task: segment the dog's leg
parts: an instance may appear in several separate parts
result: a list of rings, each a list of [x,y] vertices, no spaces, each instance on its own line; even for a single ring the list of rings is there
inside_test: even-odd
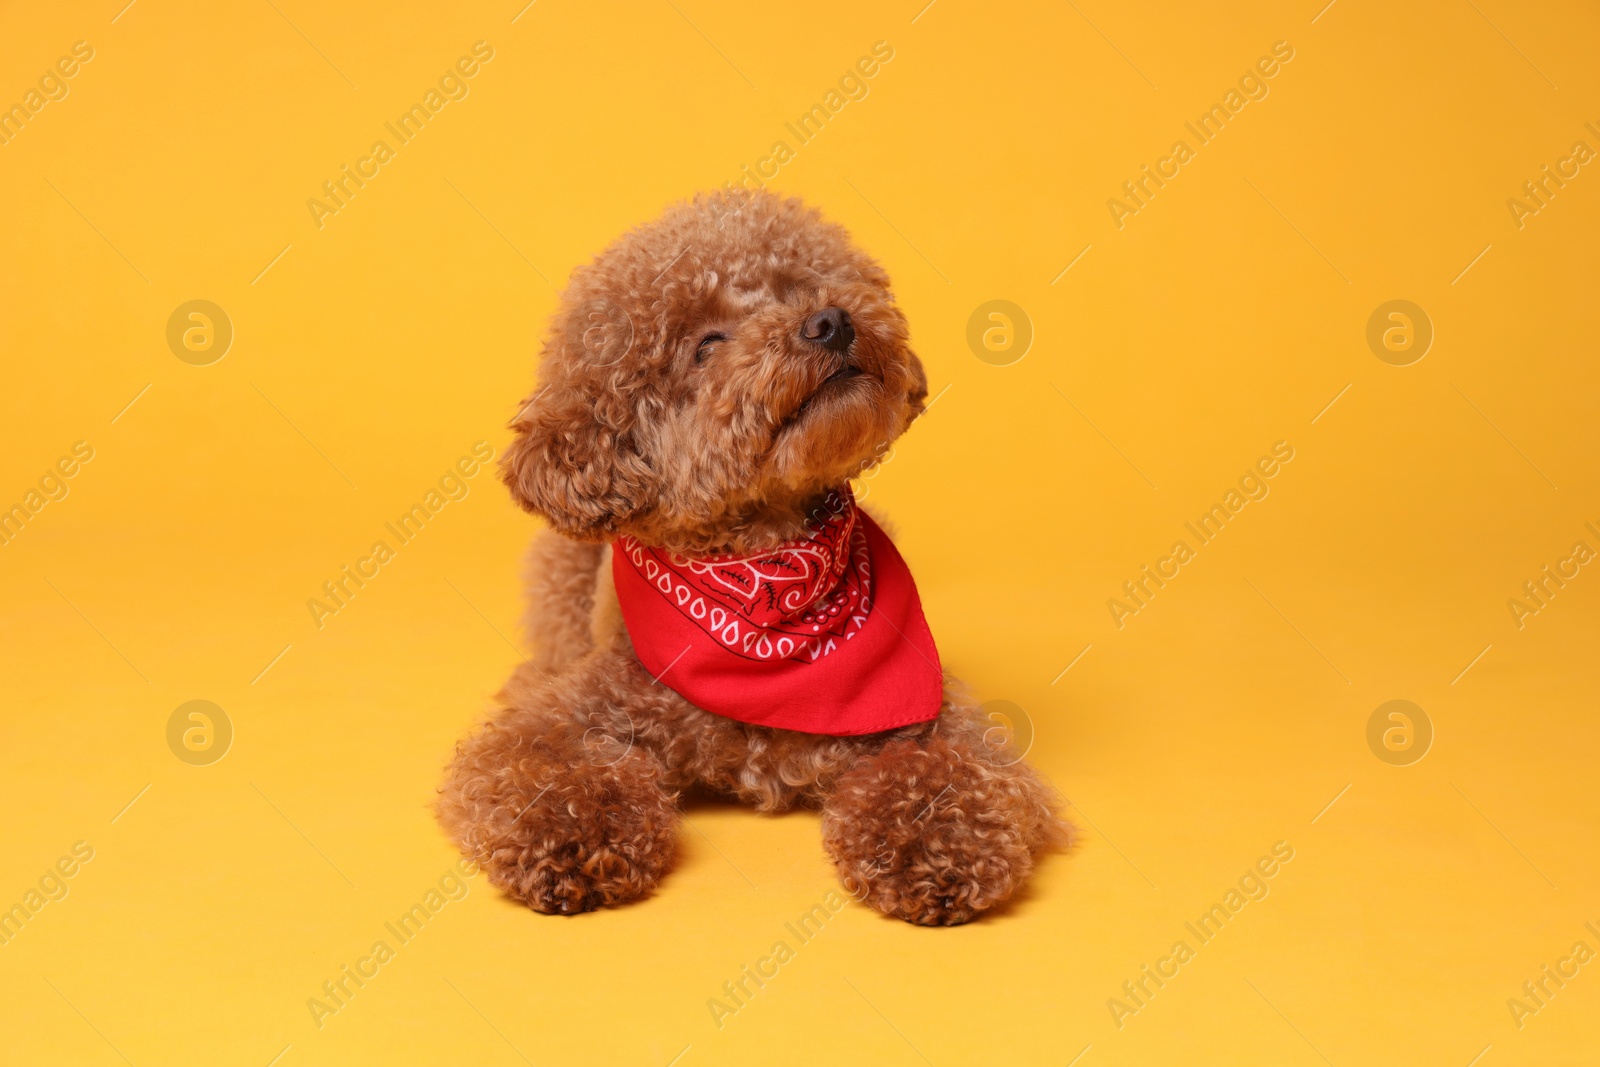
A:
[[[1051,787],[1011,750],[986,744],[982,725],[964,710],[947,708],[935,728],[917,736],[901,737],[862,757],[837,781],[823,808],[823,841],[849,891],[883,913],[920,925],[962,924],[1009,898],[1031,873],[1037,853],[1068,841],[1069,829],[1058,817]]]
[[[557,673],[592,649],[591,616],[594,607],[597,577],[604,550],[604,545],[578,542],[545,529],[536,536],[526,556],[525,577],[529,600],[524,622],[533,649],[532,664],[544,672]]]
[[[675,850],[677,810],[675,797],[662,786],[665,769],[659,759],[633,738],[626,684],[619,684],[611,657],[602,651],[585,658],[559,679],[522,690],[516,705],[459,746],[435,807],[442,824],[464,853],[474,859],[498,888],[542,913],[570,914],[623,903],[647,894],[670,866]]]

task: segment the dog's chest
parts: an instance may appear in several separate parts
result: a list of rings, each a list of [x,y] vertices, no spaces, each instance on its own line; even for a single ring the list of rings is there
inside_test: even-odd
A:
[[[620,636],[626,636],[626,631],[615,586],[612,562],[613,548],[608,543],[603,550],[598,571],[590,618],[590,632],[594,647],[601,648],[609,646]]]

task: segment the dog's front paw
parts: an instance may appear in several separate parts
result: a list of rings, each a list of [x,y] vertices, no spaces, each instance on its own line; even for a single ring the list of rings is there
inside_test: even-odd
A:
[[[621,904],[646,895],[670,867],[675,851],[676,804],[660,783],[663,769],[653,756],[634,748],[613,759],[587,745],[568,752],[550,740],[502,737],[501,742],[461,754],[440,800],[440,815],[458,842],[498,888],[536,910],[548,914],[573,914]]]
[[[1033,870],[1041,811],[1049,815],[1042,784],[1025,766],[1003,767],[977,758],[962,759],[956,749],[937,738],[923,746],[911,741],[895,741],[842,776],[824,808],[823,839],[849,892],[884,913],[922,926],[962,924],[1011,897]]]

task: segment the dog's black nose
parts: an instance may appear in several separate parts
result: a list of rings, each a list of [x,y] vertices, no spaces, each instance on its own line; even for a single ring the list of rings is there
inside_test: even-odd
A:
[[[848,312],[838,307],[828,307],[809,316],[802,325],[801,334],[805,340],[821,345],[831,351],[844,352],[856,337]]]

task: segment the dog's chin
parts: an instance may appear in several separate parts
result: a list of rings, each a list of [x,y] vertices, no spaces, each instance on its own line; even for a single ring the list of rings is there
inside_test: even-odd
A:
[[[786,418],[780,430],[780,435],[806,429],[806,424],[842,414],[848,410],[882,396],[882,382],[855,365],[846,364],[823,379],[818,385]]]
[[[895,403],[887,396],[884,384],[879,378],[856,367],[844,367],[827,377],[787,418],[778,433],[774,453],[774,473],[788,483],[838,484],[859,472],[898,435],[900,418]]]

